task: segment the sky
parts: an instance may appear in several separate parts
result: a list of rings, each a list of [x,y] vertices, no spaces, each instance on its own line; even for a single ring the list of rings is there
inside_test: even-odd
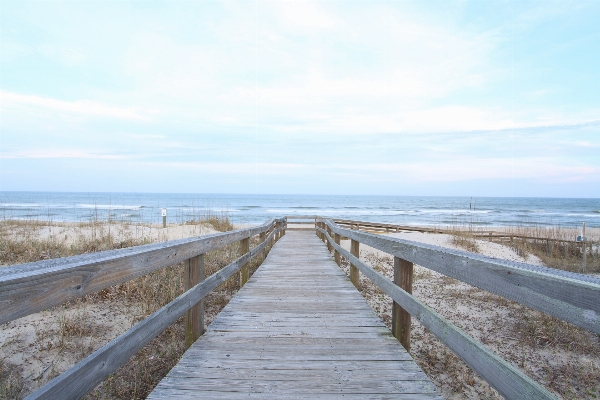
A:
[[[600,2],[596,1],[343,1],[308,2],[292,1],[165,1],[74,1],[66,2],[1,0],[0,5],[0,190],[216,193],[513,196],[600,198]]]

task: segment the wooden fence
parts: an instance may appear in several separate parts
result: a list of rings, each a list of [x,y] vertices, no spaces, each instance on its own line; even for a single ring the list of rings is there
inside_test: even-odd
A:
[[[600,335],[600,279],[593,277],[526,264],[500,260],[476,254],[358,231],[355,225],[350,224],[354,229],[342,228],[331,219],[315,218],[316,233],[334,253],[335,261],[340,265],[342,255],[350,262],[350,280],[359,287],[359,270],[394,301],[392,316],[392,331],[405,348],[410,349],[410,326],[411,316],[415,318],[502,395],[509,399],[555,399],[554,395],[451,323],[412,295],[412,282],[413,264],[417,264],[466,283],[551,315],[596,333]],[[359,258],[360,242],[394,256],[394,278],[393,282],[363,262]],[[350,252],[340,246],[341,237],[351,240]]]
[[[190,346],[204,331],[202,299],[236,272],[241,271],[241,285],[249,279],[248,263],[257,256],[263,259],[270,248],[285,232],[287,221],[283,217],[256,227],[229,232],[108,251],[18,265],[0,268],[0,324],[31,314],[130,280],[171,265],[186,261],[184,283],[187,291],[41,388],[27,397],[27,399],[79,399],[88,393],[186,312],[186,346]],[[204,280],[203,253],[240,242],[239,258]],[[250,238],[258,234],[260,243],[254,249],[249,248]]]

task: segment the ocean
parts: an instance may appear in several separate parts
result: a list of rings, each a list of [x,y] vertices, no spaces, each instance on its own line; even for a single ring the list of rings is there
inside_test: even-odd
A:
[[[269,219],[286,215],[317,215],[337,218],[408,225],[433,226],[444,227],[449,225],[502,226],[545,226],[580,227],[584,221],[588,227],[600,227],[600,199],[477,197],[380,196],[306,195],[201,194],[157,193],[6,192],[0,192],[0,217],[7,219],[29,219],[57,221],[82,222],[98,219],[105,220],[156,223],[162,223],[162,209],[167,208],[167,222],[180,222],[201,218],[209,213],[218,216],[227,215],[235,224],[259,224]]]

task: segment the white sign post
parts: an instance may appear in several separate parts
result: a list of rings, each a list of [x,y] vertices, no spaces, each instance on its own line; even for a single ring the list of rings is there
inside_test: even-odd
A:
[[[166,228],[166,224],[167,210],[166,208],[162,208],[163,225],[163,228]]]

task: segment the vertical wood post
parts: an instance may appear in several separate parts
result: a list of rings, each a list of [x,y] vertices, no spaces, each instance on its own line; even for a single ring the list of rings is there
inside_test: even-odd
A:
[[[341,256],[337,249],[336,248],[334,255],[335,262],[339,265],[337,266],[341,266]],[[334,239],[336,244],[339,245],[340,245],[340,235],[336,233],[335,232]]]
[[[357,267],[351,264],[350,269],[350,279],[351,281],[358,290],[360,290],[360,288],[359,271]],[[359,258],[359,242],[355,240],[351,240],[351,248],[350,250],[351,254],[357,258]]]
[[[240,288],[248,281],[249,277],[248,263],[247,265],[247,263],[242,266],[242,267],[240,271]],[[239,248],[239,255],[237,256],[241,256],[249,252],[249,244],[250,238],[245,238],[247,239],[243,239],[238,243],[240,243]]]
[[[333,248],[331,244],[327,238],[326,236],[326,241],[328,249],[328,250],[331,254]],[[326,230],[330,237],[331,237],[331,231],[329,227],[329,226],[326,225]]]
[[[259,240],[261,244],[266,240],[266,232],[263,232],[259,234]],[[262,263],[266,257],[266,247],[264,247],[262,251],[260,256],[261,262]]]
[[[392,333],[400,342],[407,351],[410,352],[410,341],[411,319],[410,314],[394,302],[393,304],[392,317]],[[394,283],[410,294],[412,294],[413,269],[413,263],[394,256]]]
[[[201,301],[188,310],[185,315],[185,345],[188,349],[204,332],[204,302],[202,299]],[[184,274],[184,290],[186,291],[204,280],[204,254],[186,260]]]

